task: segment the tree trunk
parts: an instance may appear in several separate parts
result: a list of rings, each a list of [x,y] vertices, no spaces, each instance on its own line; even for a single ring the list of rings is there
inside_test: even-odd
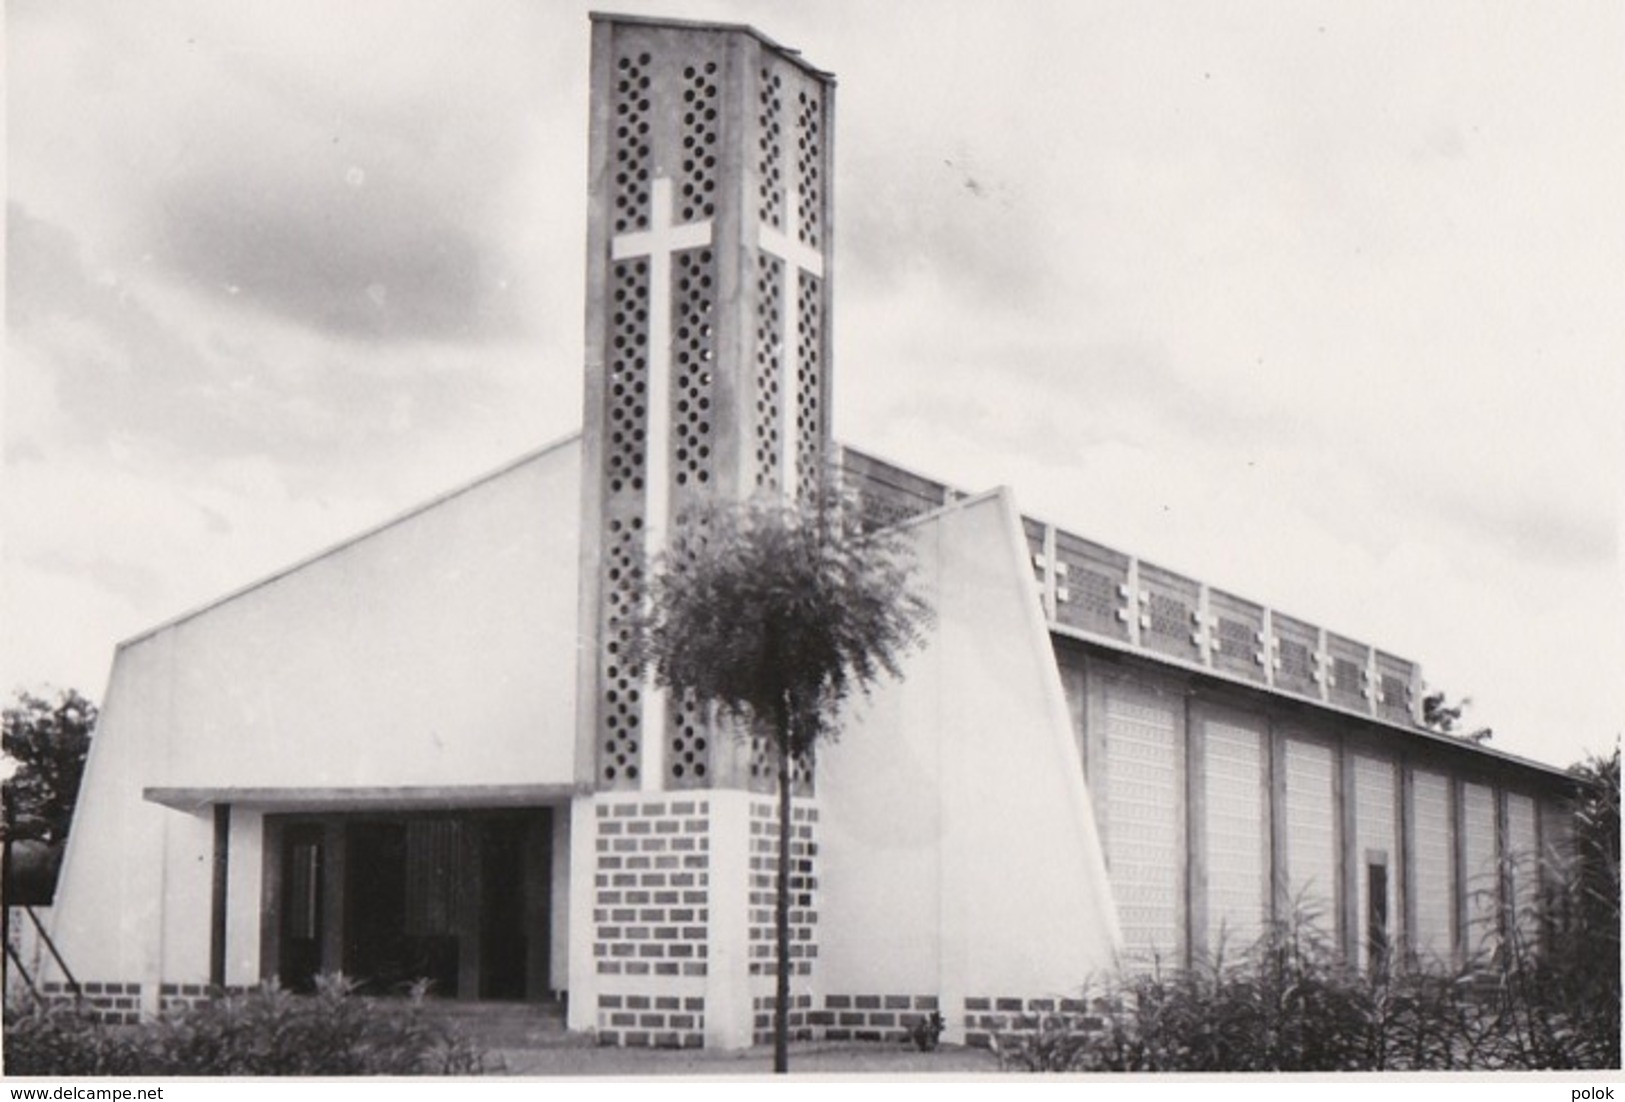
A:
[[[781,728],[778,743],[778,786],[779,820],[776,919],[777,952],[774,1057],[774,1073],[788,1073],[789,1003],[791,974],[789,913],[790,907],[791,827],[791,779],[790,734],[787,721]]]

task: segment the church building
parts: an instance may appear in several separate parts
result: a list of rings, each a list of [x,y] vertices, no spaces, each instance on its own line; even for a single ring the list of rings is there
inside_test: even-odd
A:
[[[798,780],[793,810],[793,1025],[800,1037],[896,1037],[922,1014],[942,1013],[949,1041],[979,1041],[1027,1014],[1077,1007],[1092,976],[1239,950],[1275,920],[1302,913],[1358,967],[1414,958],[1458,962],[1512,937],[1537,936],[1540,860],[1565,844],[1565,773],[1423,728],[1417,663],[1024,513],[1010,489],[953,488],[831,440],[834,78],[749,27],[596,15],[592,22],[583,430],[118,647],[54,907],[52,936],[91,1004],[121,1021],[273,978],[296,990],[338,970],[383,993],[423,976],[444,999],[564,1003],[568,1026],[615,1044],[738,1048],[766,1038],[772,1014],[777,813],[770,754],[640,681],[623,650],[638,567],[690,501],[807,494],[834,467],[875,524],[906,525],[936,622],[900,678],[854,706],[841,735]]]

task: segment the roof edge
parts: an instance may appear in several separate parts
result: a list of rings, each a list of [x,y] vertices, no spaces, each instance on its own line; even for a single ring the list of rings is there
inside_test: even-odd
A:
[[[1050,623],[1050,634],[1081,644],[1093,646],[1168,670],[1210,678],[1227,685],[1259,693],[1273,699],[1314,710],[1339,718],[1367,724],[1404,737],[1414,737],[1441,748],[1544,773],[1550,777],[1575,783],[1579,780],[1564,767],[1458,738],[1420,726],[1400,724],[1379,716],[1360,713],[1329,702],[1303,697],[1281,688],[1250,680],[1220,669],[1199,665],[1173,656],[1135,648],[1127,644],[1066,625]]]
[[[808,62],[798,49],[786,46],[748,24],[716,21],[658,17],[606,12],[593,10],[587,14],[591,23],[611,23],[647,27],[665,27],[690,30],[705,30],[743,34],[749,36],[822,81],[833,86],[836,82],[835,75]]]

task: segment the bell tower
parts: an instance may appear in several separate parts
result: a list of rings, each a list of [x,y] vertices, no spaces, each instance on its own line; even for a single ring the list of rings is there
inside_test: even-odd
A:
[[[766,747],[717,733],[699,707],[656,691],[627,660],[627,618],[639,597],[641,564],[658,552],[687,505],[705,496],[738,501],[763,493],[806,498],[820,487],[829,443],[833,78],[748,27],[596,15],[592,17],[585,385],[575,798],[571,818],[570,1027],[594,1030],[605,1043],[741,1047],[763,1039],[774,1001],[773,911],[778,813]],[[792,809],[792,1030],[805,1033],[817,976],[816,801],[803,793]]]
[[[732,746],[717,746],[694,710],[638,685],[624,661],[625,621],[641,559],[657,551],[684,504],[704,494],[739,500],[761,492],[806,496],[819,484],[829,439],[830,369],[832,78],[748,27],[593,15],[583,492],[583,638],[596,642],[596,662],[583,664],[578,779],[599,790],[658,790],[747,784],[751,770]]]

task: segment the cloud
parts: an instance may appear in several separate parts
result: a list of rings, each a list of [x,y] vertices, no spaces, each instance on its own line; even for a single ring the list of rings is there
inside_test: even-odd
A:
[[[189,290],[176,290],[148,271],[92,273],[71,233],[43,222],[15,203],[9,205],[12,380],[39,408],[32,418],[8,419],[8,442],[33,442],[36,454],[48,435],[58,447],[101,449],[119,439],[154,460],[193,466],[202,460],[273,454],[306,480],[330,478],[333,459],[361,448],[433,433],[453,424],[460,404],[503,404],[504,370],[470,352],[433,343],[349,348],[324,344],[296,327],[268,321],[252,310],[201,310]],[[55,422],[41,424],[46,405]]]
[[[409,192],[389,197],[376,183],[350,188],[340,176],[325,187],[299,180],[253,186],[261,165],[236,165],[208,180],[189,180],[163,196],[150,247],[175,276],[205,288],[218,299],[235,296],[286,319],[332,335],[375,340],[472,339],[513,333],[521,319],[505,290],[502,259],[488,252],[477,238],[440,216],[433,196]]]
[[[519,276],[498,235],[483,228],[484,204],[459,201],[432,164],[381,143],[351,140],[343,147],[312,158],[279,145],[270,129],[263,146],[252,152],[205,165],[165,181],[155,198],[141,245],[178,280],[193,284],[218,300],[232,298],[323,334],[375,342],[403,342],[427,339],[468,343],[515,336],[523,328],[525,295],[514,285]],[[353,148],[356,144],[381,146],[370,151]]]
[[[43,216],[86,233],[107,263],[144,261],[170,278],[238,309],[256,309],[321,335],[373,342],[453,341],[463,343],[512,338],[534,317],[535,265],[520,251],[540,208],[553,193],[576,197],[581,173],[535,190],[533,162],[562,159],[548,147],[542,103],[563,66],[556,35],[537,36],[547,16],[521,3],[485,3],[476,19],[434,3],[279,6],[275,11],[239,5],[184,5],[158,1],[135,11],[104,7],[94,34],[86,20],[47,10],[29,10],[15,24],[24,76],[12,106],[15,157],[14,192]]]
[[[1572,512],[1552,500],[1498,500],[1491,490],[1483,489],[1476,495],[1440,491],[1426,492],[1418,508],[1459,528],[1467,539],[1479,539],[1508,557],[1561,568],[1607,568],[1618,562],[1617,525],[1605,507],[1585,512]]]

